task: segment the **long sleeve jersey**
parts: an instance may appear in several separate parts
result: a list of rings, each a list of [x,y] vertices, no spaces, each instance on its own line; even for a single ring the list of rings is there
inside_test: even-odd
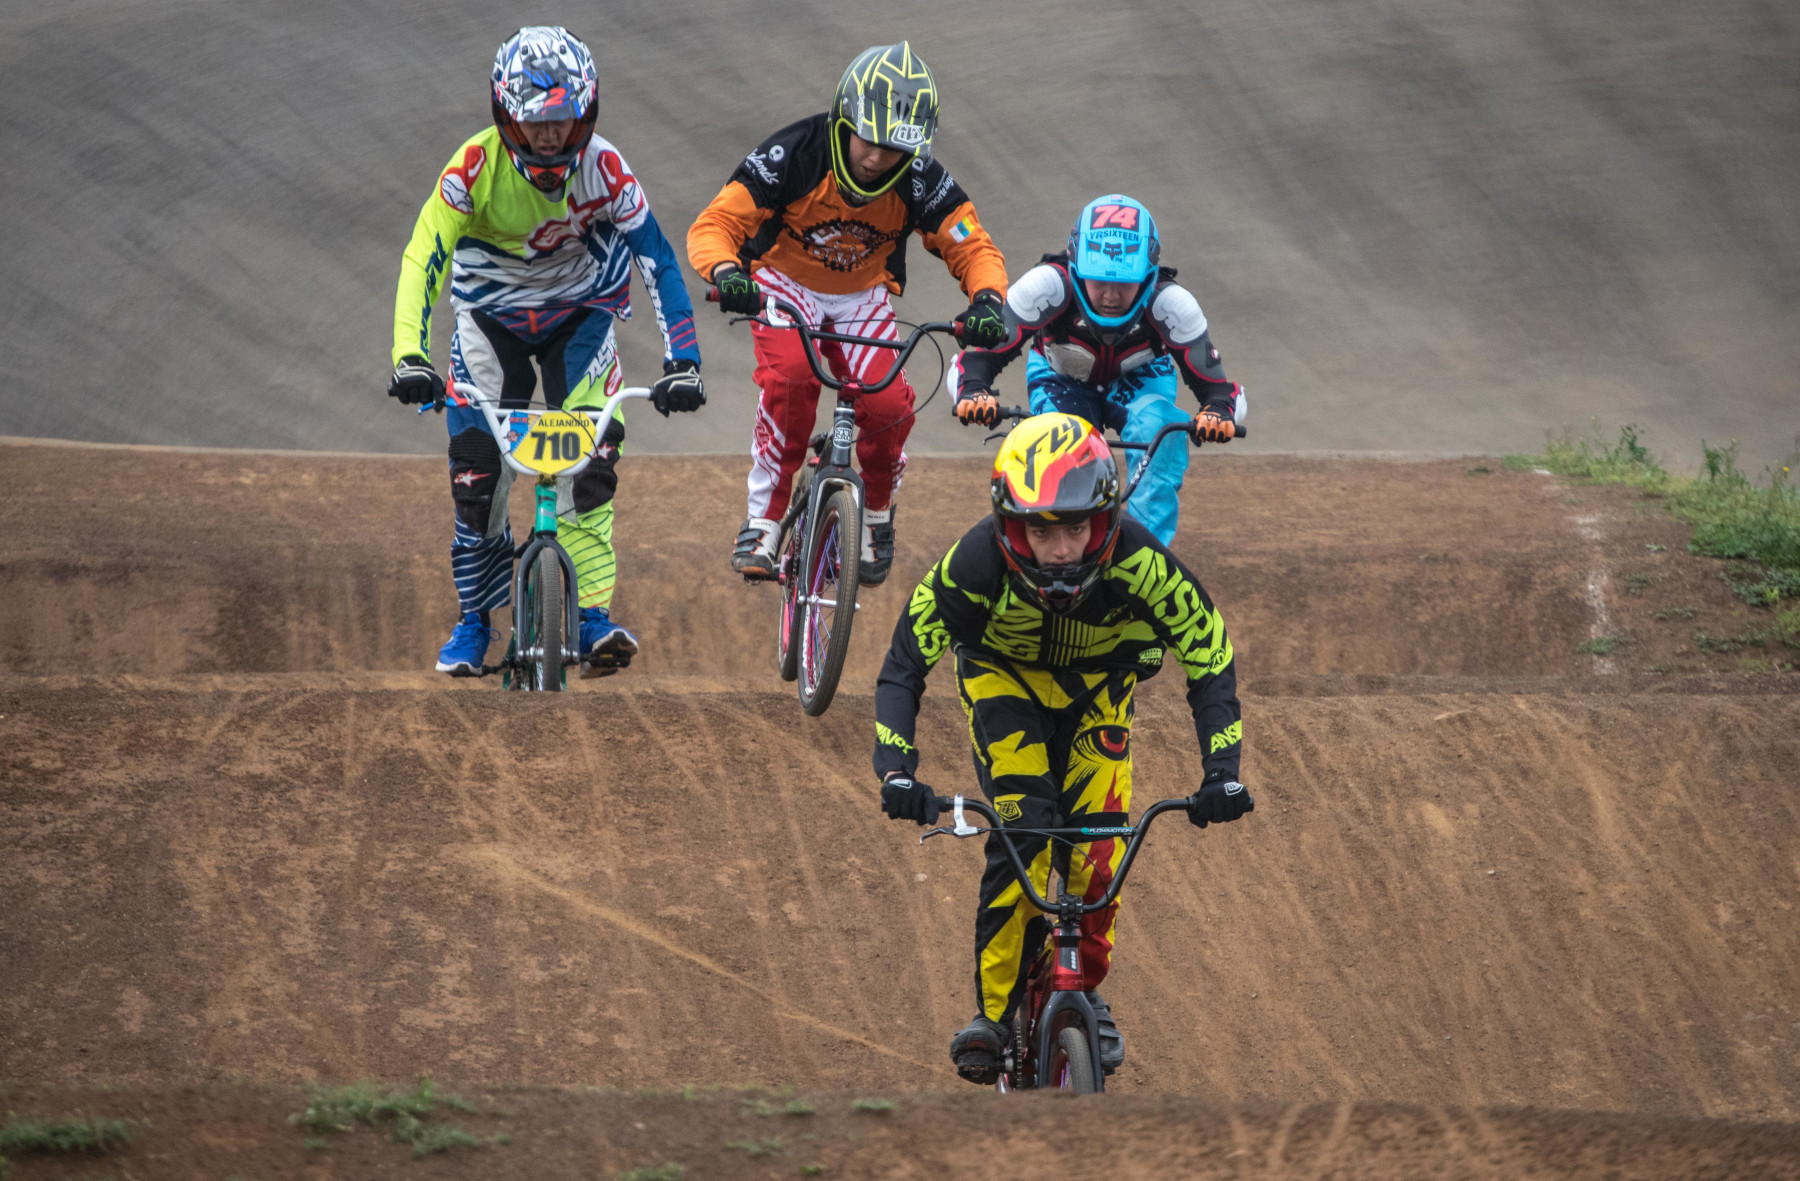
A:
[[[1051,670],[1126,670],[1148,679],[1171,656],[1187,677],[1187,697],[1208,772],[1221,771],[1228,780],[1238,778],[1242,726],[1231,646],[1221,618],[1198,579],[1139,523],[1126,517],[1112,557],[1092,592],[1067,615],[1046,611],[1017,590],[999,548],[995,519],[990,517],[969,530],[917,585],[897,626],[876,687],[877,742],[873,764],[878,777],[916,770],[915,724],[928,673],[947,650]]]
[[[1076,297],[1066,255],[1049,255],[1012,285],[1005,302],[1006,341],[991,349],[968,348],[959,353],[951,393],[955,395],[991,390],[995,378],[1029,343],[1055,371],[1073,380],[1101,389],[1164,353],[1170,356],[1203,409],[1212,409],[1230,419],[1235,408],[1238,386],[1226,379],[1218,350],[1211,343],[1207,318],[1193,294],[1176,282],[1173,268],[1162,268],[1147,307],[1135,323],[1113,331],[1090,322]]]
[[[972,201],[936,158],[918,158],[892,188],[866,205],[850,205],[840,194],[831,168],[828,116],[822,113],[781,129],[746,157],[688,231],[688,261],[708,281],[719,263],[734,262],[754,270],[768,265],[808,288],[824,294],[852,294],[884,283],[897,296],[904,289],[906,240],[916,231],[928,251],[943,260],[969,297],[985,289],[1004,295],[1008,281],[1003,256],[978,220]]]
[[[636,260],[665,340],[665,357],[700,361],[692,307],[674,252],[651,212],[645,192],[616,148],[596,135],[583,150],[560,197],[547,195],[528,182],[512,164],[496,128],[490,127],[466,142],[446,166],[419,216],[403,258],[395,308],[393,361],[412,354],[430,359],[430,316],[450,265],[452,304],[495,312],[598,307],[621,319],[630,318],[629,267]]]

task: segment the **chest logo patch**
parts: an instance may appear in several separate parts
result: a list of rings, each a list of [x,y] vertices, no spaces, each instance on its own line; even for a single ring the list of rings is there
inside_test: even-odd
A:
[[[874,254],[884,246],[898,239],[903,231],[884,232],[867,223],[850,219],[834,218],[816,224],[798,232],[790,228],[786,231],[817,261],[829,269],[841,272],[855,271],[868,263]]]

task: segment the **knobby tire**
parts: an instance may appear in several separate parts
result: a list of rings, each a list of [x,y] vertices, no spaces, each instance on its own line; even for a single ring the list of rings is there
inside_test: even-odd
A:
[[[1069,1025],[1058,1032],[1051,1059],[1040,1085],[1052,1089],[1062,1089],[1078,1094],[1092,1094],[1097,1092],[1096,1076],[1087,1031],[1079,1025]]]
[[[530,600],[527,616],[533,631],[528,648],[535,648],[538,655],[531,659],[529,668],[530,688],[540,691],[560,691],[563,687],[563,663],[566,618],[564,604],[562,567],[554,551],[546,546],[535,555],[527,587]]]
[[[831,704],[844,664],[853,626],[859,578],[861,519],[857,500],[851,489],[838,488],[821,504],[813,502],[802,565],[799,696],[805,714],[821,716]],[[823,606],[814,599],[831,598],[833,606]]]

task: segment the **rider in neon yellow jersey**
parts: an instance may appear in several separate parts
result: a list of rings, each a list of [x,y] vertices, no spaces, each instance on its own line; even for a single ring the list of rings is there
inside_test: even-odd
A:
[[[448,399],[450,473],[456,520],[451,554],[461,618],[439,656],[437,670],[461,676],[478,673],[493,637],[488,614],[510,600],[514,544],[507,515],[511,471],[472,399],[523,406],[532,396],[541,369],[546,403],[557,408],[599,407],[621,384],[612,321],[630,316],[629,267],[637,263],[665,342],[663,377],[654,384],[652,403],[661,413],[696,410],[705,402],[692,308],[675,255],[652,214],[644,191],[616,148],[594,133],[597,87],[594,62],[585,45],[559,26],[522,28],[498,50],[492,77],[493,126],[468,139],[452,157],[422,209],[402,261],[395,311],[391,395],[406,404]],[[638,651],[637,639],[609,617],[615,574],[612,503],[623,423],[615,420],[583,472],[558,490],[559,539],[576,564],[585,676],[613,671]],[[456,321],[447,383],[430,365],[430,317],[448,269]]]

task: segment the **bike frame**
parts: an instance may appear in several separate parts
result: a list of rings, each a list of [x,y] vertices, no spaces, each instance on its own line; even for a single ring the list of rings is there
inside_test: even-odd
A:
[[[556,556],[566,586],[564,644],[561,663],[564,668],[580,663],[577,575],[571,558],[557,539],[557,483],[561,478],[578,476],[595,458],[622,401],[650,398],[652,391],[647,387],[626,387],[612,394],[600,409],[505,406],[477,392],[464,402],[479,412],[500,449],[503,461],[516,473],[533,478],[535,503],[532,537],[514,550],[513,599],[513,641],[508,656],[497,665],[484,665],[479,675],[525,669],[539,651],[519,647],[519,638],[529,634],[530,605],[526,595],[526,578],[539,553],[548,548]],[[528,435],[532,418],[556,412],[584,415],[594,422],[595,446],[575,463],[552,474],[543,473],[516,458],[513,448]],[[430,409],[443,410],[442,400],[420,408],[421,414]]]
[[[938,834],[962,838],[988,833],[997,835],[1027,902],[1055,919],[1050,939],[1055,949],[1055,960],[1047,987],[1035,967],[1036,989],[1028,978],[1027,993],[1014,1017],[1014,1047],[1025,1047],[1027,1038],[1035,1037],[1031,1087],[1044,1087],[1046,1080],[1040,1076],[1052,1059],[1056,1037],[1072,1018],[1080,1018],[1087,1035],[1097,1092],[1105,1091],[1105,1074],[1101,1069],[1098,1024],[1084,990],[1079,946],[1081,917],[1113,906],[1152,822],[1166,811],[1190,808],[1195,797],[1165,799],[1150,806],[1135,825],[1046,828],[1009,828],[989,804],[960,795],[938,798],[938,805],[953,814],[953,827],[936,827],[919,836],[920,842]],[[1093,903],[1060,890],[1056,899],[1046,899],[1036,888],[1013,840],[1015,834],[1079,843],[1123,837],[1127,844],[1108,890]],[[987,829],[966,823],[965,809],[976,811],[990,823]],[[1011,1070],[1022,1070],[1026,1063],[1010,1062]],[[1009,1071],[1001,1073],[1003,1091]]]

